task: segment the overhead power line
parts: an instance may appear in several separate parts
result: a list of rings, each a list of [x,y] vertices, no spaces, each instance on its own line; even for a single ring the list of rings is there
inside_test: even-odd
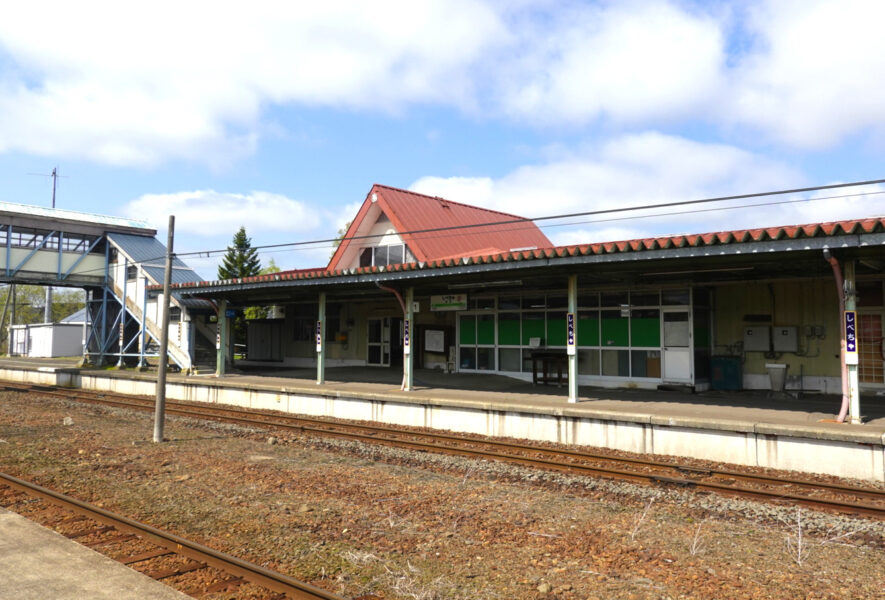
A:
[[[693,206],[733,200],[745,199],[855,187],[885,183],[885,179],[873,180],[727,196],[715,197],[691,200],[568,213],[530,218],[515,218],[479,224],[448,226],[398,232],[399,234],[418,235],[437,238],[463,234],[463,230],[485,228],[484,234],[490,228],[514,225],[528,227],[530,223],[582,217],[588,217],[682,206]],[[542,228],[562,227],[581,224],[613,222],[629,219],[640,219],[731,210],[864,196],[885,194],[885,190],[774,201],[765,203],[755,203],[711,208],[664,212],[643,215],[625,216],[539,225]],[[339,241],[381,238],[385,234],[368,234],[341,238],[328,238],[313,240],[254,246],[255,250],[278,251],[305,249],[310,246],[316,249],[327,247],[319,244],[332,244]],[[198,258],[208,258],[215,254],[227,253],[226,249],[202,250],[173,254],[177,257],[188,256]],[[142,264],[164,259],[165,255],[142,260]],[[90,271],[104,271],[104,267]]]
[[[885,179],[863,181],[744,194],[680,201],[568,213],[530,218],[516,218],[478,224],[458,225],[420,229],[398,232],[399,235],[416,235],[448,231],[495,227],[534,222],[619,213],[683,206],[687,206],[726,201],[819,191],[885,183]],[[345,241],[383,237],[384,234],[367,234],[340,238],[328,238],[315,240],[254,246],[258,250],[303,246]],[[176,256],[207,256],[226,252],[226,249],[196,251],[176,254]]]

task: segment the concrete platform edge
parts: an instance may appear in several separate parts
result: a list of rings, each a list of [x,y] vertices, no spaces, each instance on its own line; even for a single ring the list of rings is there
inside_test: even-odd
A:
[[[326,390],[311,386],[284,386],[176,375],[167,380],[167,398],[275,410],[291,413],[424,427],[499,437],[508,437],[614,449],[640,453],[689,457],[729,463],[826,474],[885,482],[885,437],[880,428],[865,431],[863,426],[759,423],[740,419],[677,417],[569,406],[536,405],[503,400],[499,402],[419,397],[396,390],[387,393]],[[56,377],[61,385],[92,390],[144,395],[155,394],[155,377],[140,373],[83,369],[38,370],[0,365],[0,379],[48,384]]]

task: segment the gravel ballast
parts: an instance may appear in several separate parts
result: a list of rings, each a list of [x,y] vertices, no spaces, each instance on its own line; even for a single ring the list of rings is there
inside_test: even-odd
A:
[[[662,599],[667,598],[881,598],[885,576],[885,526],[880,522],[704,494],[540,471],[501,463],[408,451],[341,440],[301,437],[289,433],[170,418],[166,427],[168,443],[151,444],[152,421],[148,414],[47,399],[35,394],[4,393],[0,398],[0,460],[5,471],[351,597],[373,594],[381,598],[433,599],[454,598]]]

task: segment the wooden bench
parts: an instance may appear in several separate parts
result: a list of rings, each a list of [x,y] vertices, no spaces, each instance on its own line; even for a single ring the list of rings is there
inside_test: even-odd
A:
[[[555,383],[561,388],[563,384],[563,373],[567,360],[567,352],[563,349],[537,349],[531,351],[532,369],[532,380],[534,385],[541,384]],[[539,363],[541,368],[539,372]]]

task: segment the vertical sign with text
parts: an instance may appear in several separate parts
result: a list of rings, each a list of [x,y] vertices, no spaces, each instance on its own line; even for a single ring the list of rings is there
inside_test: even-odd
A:
[[[855,365],[859,364],[858,349],[856,311],[851,310],[844,312],[844,332],[846,344],[846,364]]]
[[[322,321],[317,320],[316,325],[316,351],[321,353],[322,349]]]
[[[410,319],[404,319],[403,324],[403,348],[404,354],[410,354],[411,350],[410,335]]]
[[[567,355],[576,355],[576,330],[575,313],[568,312],[567,315]]]

